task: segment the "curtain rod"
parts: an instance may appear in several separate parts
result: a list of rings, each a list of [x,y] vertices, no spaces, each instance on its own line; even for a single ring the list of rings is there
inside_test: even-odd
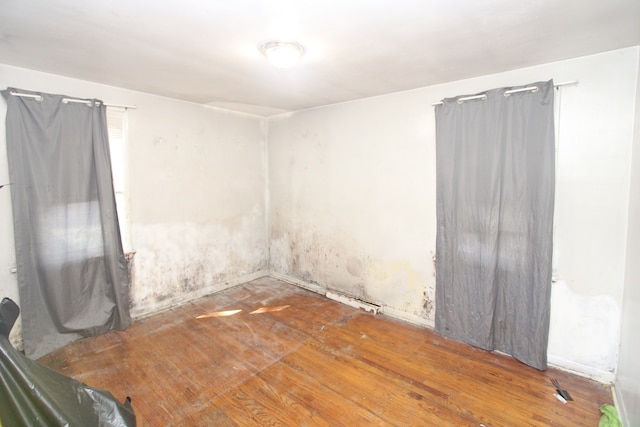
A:
[[[42,101],[43,99],[42,95],[19,93],[11,90],[10,95],[33,99],[37,101]],[[64,97],[66,98],[62,98],[61,102],[66,103],[80,103],[85,104],[91,106],[93,103],[93,101],[80,99],[68,98]],[[96,103],[101,103],[108,107],[120,108],[129,109],[137,109],[137,106],[127,105],[121,105],[108,103],[104,103],[100,101]]]
[[[537,92],[539,88],[536,86],[528,86],[523,88],[508,90],[504,92],[504,96],[508,96],[512,94],[526,91]],[[478,99],[486,99],[486,94],[479,94],[481,95],[476,95],[459,98],[456,102],[460,103],[471,100]],[[578,80],[572,81],[561,82],[554,84],[554,88],[558,88],[562,86],[569,85],[578,84]],[[432,106],[443,105],[443,101],[438,101],[440,102],[433,103]]]

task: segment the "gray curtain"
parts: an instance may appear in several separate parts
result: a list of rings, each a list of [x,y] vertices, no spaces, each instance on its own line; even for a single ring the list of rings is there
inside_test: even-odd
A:
[[[439,333],[484,349],[502,351],[537,369],[546,369],[552,265],[552,234],[555,176],[554,162],[555,152],[553,107],[554,93],[553,81],[530,84],[539,88],[536,92],[526,91],[505,96],[506,87],[485,92],[486,98],[459,102],[460,97],[447,99],[435,108],[436,122],[437,200],[436,278],[436,328]]]
[[[114,198],[106,120],[106,108],[101,101],[89,100],[85,103],[63,102],[67,97],[10,88],[1,92],[7,103],[7,145],[14,225],[18,284],[22,311],[24,353],[35,359],[80,337],[96,335],[115,328],[124,329],[130,324],[127,269],[122,246]],[[38,95],[41,99],[13,96],[11,92]]]

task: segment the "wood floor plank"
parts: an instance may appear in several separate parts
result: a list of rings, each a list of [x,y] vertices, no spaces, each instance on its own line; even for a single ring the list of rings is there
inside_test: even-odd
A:
[[[440,422],[447,421],[457,425],[470,425],[471,420],[463,414],[455,413],[444,413],[438,401],[440,397],[425,399],[415,399],[420,391],[407,384],[402,384],[395,378],[384,375],[348,355],[332,354],[332,350],[314,340],[307,343],[298,351],[288,356],[284,362],[304,371],[307,375],[313,377],[341,395],[343,401],[349,401],[351,406],[358,406],[371,412],[391,425],[414,425],[418,419],[426,425],[436,425]]]
[[[326,422],[330,425],[389,425],[369,411],[359,406],[353,405],[346,412],[343,405],[344,395],[333,390],[330,384],[325,383],[290,361],[285,361],[272,366],[259,374],[264,381],[273,385],[272,391],[287,395],[288,399],[295,400],[298,404],[307,408],[313,415],[312,419],[304,421],[309,425],[321,425]],[[317,420],[323,420],[322,424]]]
[[[431,330],[363,312],[275,279],[264,278],[208,296],[154,316],[136,321],[129,329],[81,340],[40,359],[43,364],[93,386],[111,391],[120,400],[131,397],[140,426],[365,426],[467,425],[472,426],[592,426],[598,424],[601,404],[612,403],[608,386],[555,369],[542,372],[526,366],[510,357],[482,350],[444,338]],[[552,378],[557,378],[576,400],[563,405],[553,396]]]
[[[340,348],[345,343],[358,342],[357,351],[360,359],[380,369],[386,369],[389,375],[400,375],[408,381],[420,381],[451,396],[451,402],[460,401],[460,405],[474,411],[479,415],[494,412],[491,408],[509,406],[517,414],[524,414],[525,420],[539,418],[542,425],[547,425],[544,416],[548,408],[557,408],[550,381],[545,381],[546,375],[505,356],[495,355],[467,346],[464,358],[456,357],[459,353],[450,351],[460,345],[452,341],[447,348],[424,343],[408,357],[402,357],[407,349],[399,340],[390,339],[400,331],[408,330],[405,324],[393,329],[383,330],[394,322],[357,316],[352,320],[352,327],[339,330],[347,336],[333,338],[329,345]],[[572,421],[598,410],[601,401],[587,402],[576,397],[569,412],[556,412],[555,416],[569,415]],[[512,364],[519,370],[529,370],[529,376],[523,377],[505,374],[504,367],[506,363]],[[506,425],[517,420],[496,418],[494,414],[492,422],[498,421]],[[424,331],[415,330],[423,339],[427,336]],[[480,391],[486,397],[481,400],[475,398]],[[565,373],[549,370],[559,376],[565,376]],[[469,372],[474,374],[470,382],[467,377]],[[605,392],[602,402],[609,398]],[[481,383],[482,390],[478,391],[478,383]],[[355,355],[352,345],[350,349],[351,354]],[[487,418],[480,421],[486,424]],[[420,340],[420,336],[415,336],[416,340]],[[497,369],[491,369],[495,363]]]

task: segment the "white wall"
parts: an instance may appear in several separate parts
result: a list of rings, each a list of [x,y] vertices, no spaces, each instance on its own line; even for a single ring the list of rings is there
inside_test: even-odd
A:
[[[269,158],[271,246],[271,271],[315,284],[321,289],[337,290],[368,301],[385,303],[388,307],[414,317],[416,321],[432,318],[435,280],[433,276],[433,258],[435,245],[435,157],[430,139],[433,126],[429,101],[411,92],[397,94],[295,113],[269,119]]]
[[[161,97],[8,66],[0,65],[0,88],[13,87],[79,97],[99,98],[108,103],[136,105],[137,109],[129,110],[129,186],[133,248],[136,252],[132,285],[132,311],[135,316],[140,316],[267,273],[268,253],[266,240],[265,189],[266,159],[264,118],[214,109]],[[8,296],[19,301],[15,274],[8,272],[15,262],[9,190],[5,188],[0,191],[0,296]],[[5,132],[6,103],[2,99],[0,109],[0,184],[8,181]],[[19,323],[12,333],[12,341],[19,345],[20,329]]]
[[[446,97],[541,80],[579,80],[579,85],[564,87],[559,93],[560,110],[556,211],[555,266],[556,283],[552,295],[552,321],[549,350],[551,362],[605,380],[612,380],[617,363],[628,227],[638,227],[628,218],[631,168],[631,152],[639,50],[632,48],[576,59],[264,119],[218,110],[136,92],[0,65],[0,87],[12,86],[139,106],[130,112],[130,184],[133,248],[137,251],[132,292],[134,315],[142,315],[260,275],[267,271],[317,290],[331,289],[384,305],[385,312],[420,324],[433,325],[435,283],[432,257],[435,249],[435,135],[432,103]],[[15,262],[9,192],[0,189],[0,294],[18,299],[15,276],[8,272]],[[0,182],[7,182],[4,120],[0,121]],[[266,213],[265,188],[268,184],[269,207]],[[4,117],[5,103],[0,101],[0,116]],[[636,274],[627,273],[627,283],[632,282]],[[264,131],[268,122],[268,149]],[[638,322],[627,314],[626,323]],[[265,179],[267,152],[269,176]]]
[[[129,126],[131,146],[130,157],[133,245],[135,250],[134,315],[156,311],[160,308],[180,303],[201,295],[268,273],[268,253],[266,240],[265,189],[266,160],[264,119],[249,115],[209,109],[193,104],[162,98],[155,98],[146,103],[137,102],[138,109],[130,112]]]
[[[618,400],[618,410],[625,426],[635,426],[640,425],[640,364],[638,356],[640,352],[640,340],[638,340],[638,331],[640,331],[640,265],[638,261],[640,257],[640,199],[638,195],[640,191],[640,70],[636,82],[636,98],[634,142],[632,160],[631,188],[629,194],[630,202],[628,236],[624,298],[622,308],[622,328],[619,363],[615,388]]]
[[[617,362],[620,310],[623,292],[632,133],[638,58],[638,47],[571,60],[273,117],[269,119],[270,259],[273,274],[319,290],[330,289],[385,306],[385,312],[420,323],[433,324],[435,282],[432,258],[435,250],[436,227],[435,208],[435,137],[433,103],[445,97],[475,93],[491,88],[524,84],[553,78],[557,82],[579,79],[579,85],[562,87],[560,97],[555,238],[555,276],[561,281],[554,286],[549,350],[551,363],[612,382]]]

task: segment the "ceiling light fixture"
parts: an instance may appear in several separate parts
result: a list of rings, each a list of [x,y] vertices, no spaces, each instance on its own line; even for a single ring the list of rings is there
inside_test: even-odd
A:
[[[297,64],[300,59],[305,53],[305,49],[303,45],[294,41],[270,40],[260,44],[259,49],[272,65],[279,68],[290,68]]]

